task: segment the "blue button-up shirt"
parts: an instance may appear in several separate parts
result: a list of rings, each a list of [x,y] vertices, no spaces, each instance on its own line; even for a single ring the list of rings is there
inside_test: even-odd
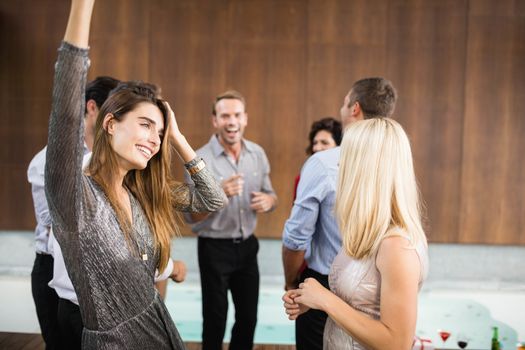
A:
[[[333,260],[341,248],[341,238],[338,226],[333,212],[335,202],[340,148],[336,147],[325,151],[316,153],[309,158],[302,169],[296,197],[291,214],[285,225],[283,235],[283,245],[290,250],[299,251],[306,251],[305,256],[308,267],[322,274],[328,274]]]

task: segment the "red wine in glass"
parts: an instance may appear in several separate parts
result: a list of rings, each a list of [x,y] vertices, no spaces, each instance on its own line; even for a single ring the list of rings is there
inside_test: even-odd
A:
[[[465,349],[467,347],[468,343],[467,341],[459,341],[457,342],[458,346],[462,349]]]
[[[451,334],[450,332],[442,330],[440,330],[439,333],[440,336],[444,343],[445,343],[450,336]]]

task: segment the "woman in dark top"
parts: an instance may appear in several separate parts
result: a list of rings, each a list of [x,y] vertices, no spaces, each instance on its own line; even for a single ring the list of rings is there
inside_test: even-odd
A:
[[[174,114],[167,102],[159,100],[149,84],[129,83],[117,88],[103,105],[98,117],[92,157],[86,173],[82,172],[83,96],[89,62],[88,53],[88,36],[94,0],[73,0],[64,40],[59,49],[53,91],[53,103],[50,120],[46,170],[46,192],[55,234],[62,248],[67,269],[77,293],[84,325],[82,344],[83,349],[183,349],[184,345],[167,310],[153,286],[155,269],[163,270],[169,258],[170,239],[177,230],[175,210],[201,212],[215,211],[225,205],[226,197],[201,159],[197,159],[195,153],[178,128]],[[175,182],[171,177],[170,148],[175,149],[193,178],[194,186]]]
[[[340,145],[342,137],[342,129],[341,122],[332,117],[326,117],[314,122],[311,127],[309,135],[309,144],[306,150],[307,155],[309,156],[317,152],[329,149]],[[300,175],[297,175],[294,183],[294,196],[294,201],[296,197],[297,187],[300,179]]]

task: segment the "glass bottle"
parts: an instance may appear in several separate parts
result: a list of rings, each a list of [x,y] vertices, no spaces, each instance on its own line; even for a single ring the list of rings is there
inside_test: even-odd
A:
[[[493,332],[491,344],[491,350],[501,350],[500,341],[499,343],[498,327],[493,327]]]

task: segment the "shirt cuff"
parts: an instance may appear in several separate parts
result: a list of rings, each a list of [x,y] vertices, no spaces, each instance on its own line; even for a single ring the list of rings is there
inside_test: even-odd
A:
[[[290,238],[284,237],[283,240],[283,246],[291,250],[296,251],[306,251],[309,244],[309,242],[300,241],[296,241],[296,240]]]
[[[154,282],[157,282],[162,281],[168,279],[173,271],[173,262],[171,258],[168,261],[167,265],[162,274],[160,274],[159,275],[158,270],[156,270]]]

